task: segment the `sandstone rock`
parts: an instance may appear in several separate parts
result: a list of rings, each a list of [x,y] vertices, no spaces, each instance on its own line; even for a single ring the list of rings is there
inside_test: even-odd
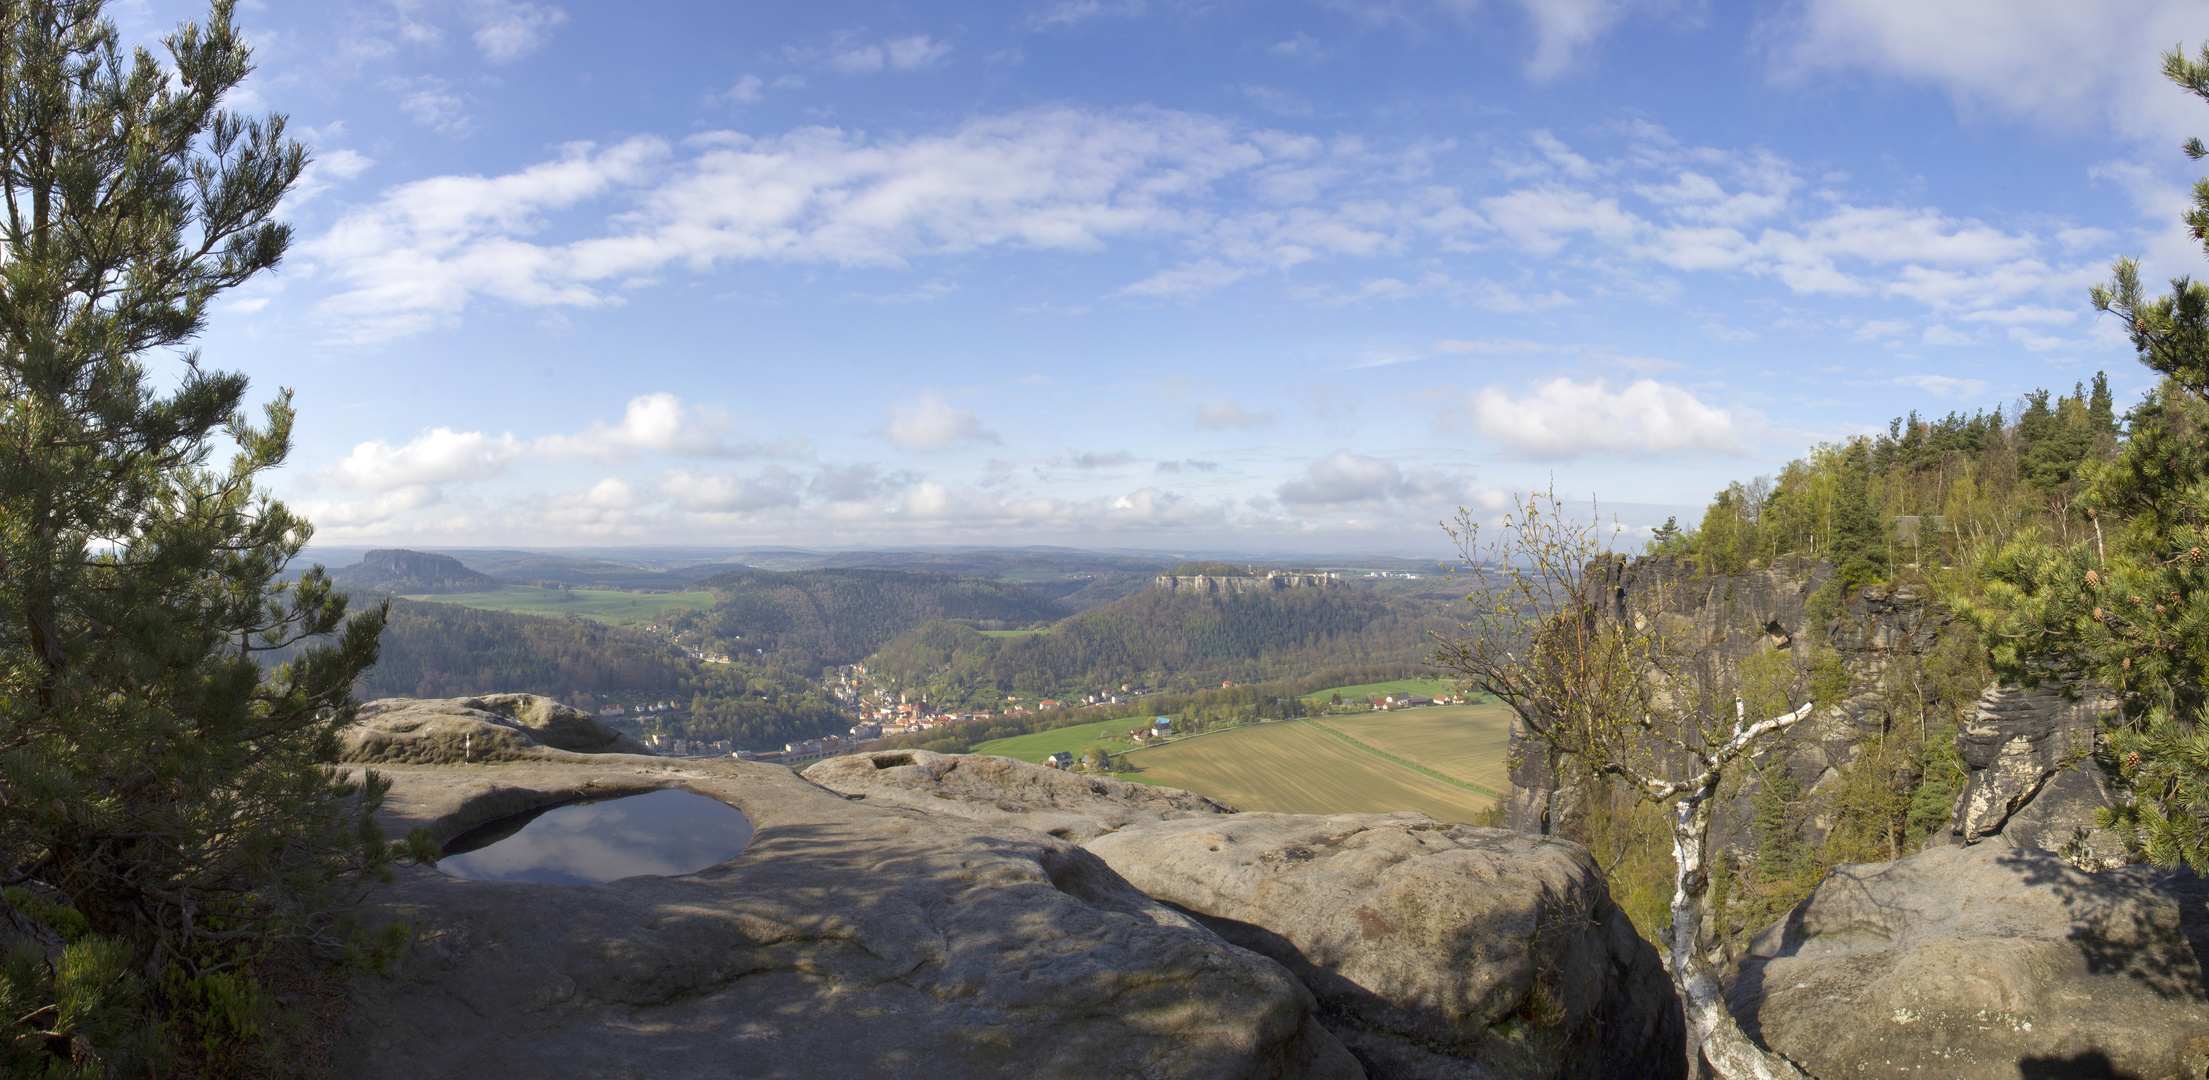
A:
[[[2094,811],[2113,804],[2111,785],[2100,763],[2093,756],[2100,719],[2114,705],[2104,694],[2089,692],[2076,701],[2066,701],[2055,686],[2030,689],[1998,685],[1987,688],[1955,742],[1969,772],[1953,818],[1952,833],[1956,841],[1970,845],[2000,834],[2011,846],[2056,849],[2079,839],[2079,856],[2090,864],[2123,865],[2123,846],[2094,823]]]
[[[804,777],[849,798],[865,799],[870,805],[895,805],[997,825],[1010,825],[1080,843],[1131,824],[1234,813],[1232,808],[1182,790],[1068,773],[1007,758],[981,755],[944,755],[914,749],[853,755],[825,760],[805,769]]]
[[[497,694],[468,698],[440,699],[383,699],[362,706],[356,723],[340,733],[340,761],[360,763],[454,764],[525,760],[562,760],[574,754],[652,754],[645,746],[587,714],[548,698],[527,694]]]
[[[1031,831],[995,835],[974,823],[843,798],[775,766],[610,755],[483,766],[376,765],[394,783],[384,821],[394,834],[421,824],[443,839],[502,814],[582,796],[680,786],[741,808],[757,828],[751,846],[735,858],[689,876],[628,878],[602,885],[552,885],[460,880],[417,866],[371,896],[363,911],[371,925],[399,918],[411,925],[415,945],[391,976],[358,976],[341,1076],[473,1080],[509,1076],[618,1078],[833,1077],[1049,1077],[1358,1078],[1359,1065],[1316,1021],[1312,996],[1277,963],[1227,944],[1131,887],[1086,850]]]
[[[1746,1030],[1817,1077],[2012,1079],[2019,1077],[2200,1077],[2209,1066],[2209,1000],[2201,959],[2209,945],[2209,886],[2196,876],[2135,867],[2087,874],[2051,853],[1989,845],[1935,848],[1895,862],[1840,867],[1786,918],[1757,936],[1729,989],[1729,1001]]]
[[[1477,1077],[1668,1077],[1684,1073],[1683,1028],[1676,999],[1656,954],[1611,901],[1596,866],[1579,845],[1446,822],[1413,813],[1317,816],[1250,813],[1139,824],[1095,839],[1085,845],[1139,889],[1193,913],[1228,940],[1272,957],[1293,970],[1319,998],[1326,1022],[1376,1078]]]

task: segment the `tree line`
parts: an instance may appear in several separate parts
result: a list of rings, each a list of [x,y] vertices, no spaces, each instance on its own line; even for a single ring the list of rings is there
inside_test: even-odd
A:
[[[829,569],[785,572],[749,570],[725,572],[699,582],[716,595],[713,610],[675,615],[671,629],[704,635],[730,652],[770,658],[784,667],[809,671],[860,660],[903,631],[932,620],[965,619],[1017,626],[1046,625],[1066,614],[1066,610],[1044,597],[1006,582],[927,570]]]

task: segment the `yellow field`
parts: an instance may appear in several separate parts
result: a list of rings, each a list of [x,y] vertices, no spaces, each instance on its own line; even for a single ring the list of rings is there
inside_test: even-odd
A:
[[[1140,778],[1145,782],[1186,789],[1232,804],[1236,809],[1299,813],[1418,811],[1446,821],[1469,822],[1493,801],[1471,791],[1442,782],[1352,746],[1341,739],[1300,722],[1284,721],[1250,726],[1130,752],[1125,759],[1141,768]]]
[[[1511,712],[1506,706],[1495,704],[1427,707],[1386,712],[1317,718],[1312,721],[1334,729],[1384,753],[1399,757],[1454,779],[1499,792],[1507,791],[1509,780],[1507,758],[1509,747]]]

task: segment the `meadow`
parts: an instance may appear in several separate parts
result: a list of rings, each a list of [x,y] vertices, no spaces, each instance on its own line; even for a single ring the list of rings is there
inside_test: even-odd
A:
[[[640,593],[585,589],[552,589],[529,586],[502,585],[491,590],[469,593],[411,595],[403,598],[423,602],[449,603],[474,608],[544,616],[574,615],[613,625],[640,625],[659,621],[662,612],[670,607],[704,612],[713,606],[713,596],[710,592]]]
[[[1113,737],[1151,723],[1147,716],[1094,722],[990,741],[972,747],[971,753],[1008,757],[1039,764],[1053,753],[1063,751],[1079,756],[1090,745],[1099,743],[1115,754],[1134,749],[1137,744]]]
[[[1508,756],[1512,713],[1500,703],[1475,705],[1426,707],[1356,715],[1315,718],[1313,722],[1340,732],[1387,755],[1401,758],[1459,781],[1500,793],[1509,790]]]
[[[1413,810],[1447,821],[1471,822],[1493,807],[1493,799],[1424,774],[1357,747],[1331,733],[1302,721],[1278,721],[1236,728],[1133,751],[1125,759],[1142,770],[1125,778],[1193,791],[1230,804],[1241,810],[1315,814]]]

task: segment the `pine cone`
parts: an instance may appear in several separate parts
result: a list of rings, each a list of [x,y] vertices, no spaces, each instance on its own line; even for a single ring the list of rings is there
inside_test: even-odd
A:
[[[2098,574],[2095,570],[2089,569],[2085,575],[2086,583],[2091,587],[2099,587],[2100,581]]]
[[[2202,565],[2205,561],[2204,553],[2198,545],[2191,548],[2188,554],[2189,561],[2194,565],[2198,566]]]

